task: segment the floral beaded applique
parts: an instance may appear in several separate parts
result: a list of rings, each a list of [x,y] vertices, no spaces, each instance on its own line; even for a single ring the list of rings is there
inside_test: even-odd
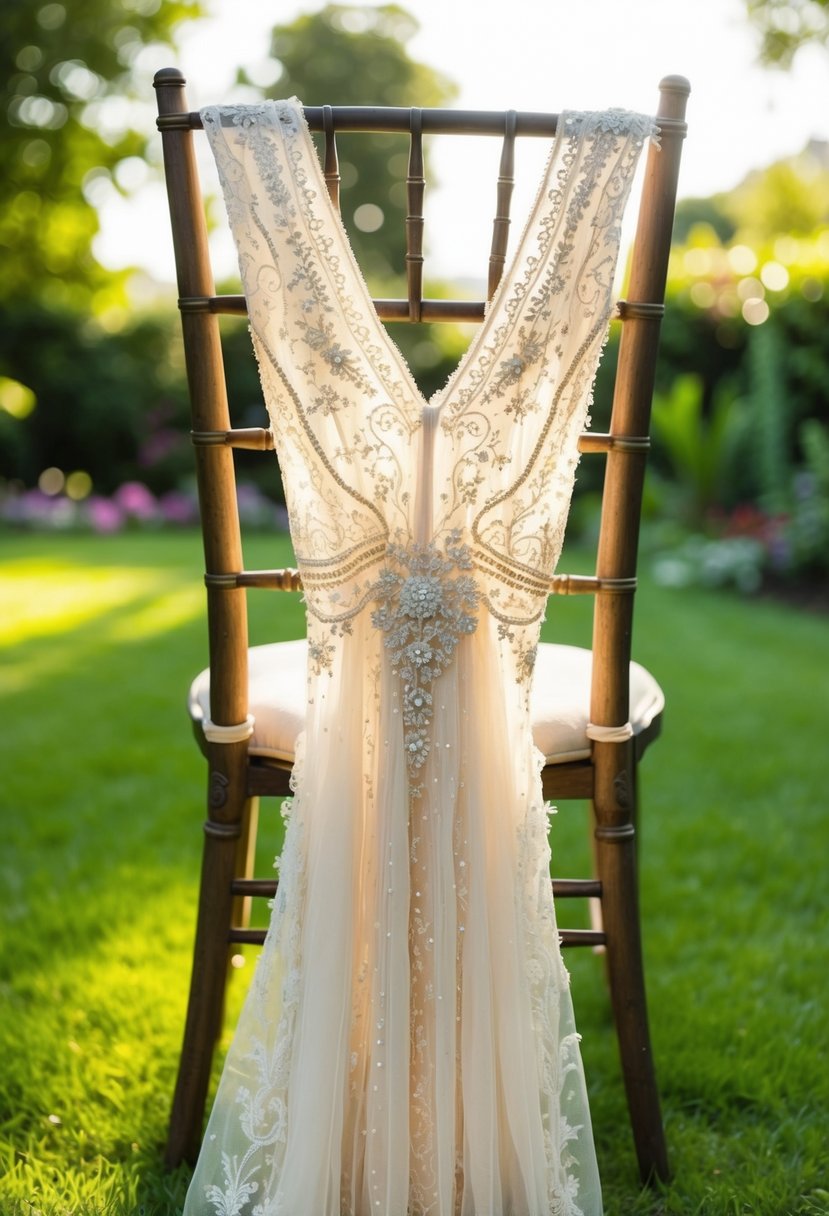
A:
[[[375,589],[376,609],[372,615],[372,623],[385,634],[384,642],[390,653],[394,671],[403,680],[403,719],[405,728],[404,743],[410,775],[413,779],[428,758],[430,747],[429,729],[433,715],[432,684],[449,666],[461,636],[474,633],[477,623],[478,589],[472,577],[464,572],[473,568],[469,547],[460,543],[460,532],[452,531],[442,554],[436,545],[388,545],[388,557],[396,568],[389,566],[381,570]],[[419,794],[422,788],[412,784],[412,794]]]

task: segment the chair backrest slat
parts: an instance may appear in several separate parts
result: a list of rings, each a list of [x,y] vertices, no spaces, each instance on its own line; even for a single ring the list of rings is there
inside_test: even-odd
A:
[[[421,111],[423,132],[428,134],[503,135],[506,114],[501,111],[472,111],[432,108]],[[372,133],[411,132],[411,109],[396,107],[331,106],[336,131]],[[516,115],[516,135],[549,138],[555,135],[559,115],[553,113],[520,111]],[[199,111],[177,111],[161,113],[156,123],[160,131],[179,130],[201,130],[203,125]],[[324,132],[324,107],[305,106],[304,115],[310,131]],[[156,80],[172,73],[178,77],[180,86],[185,83],[178,69],[164,69],[156,75]],[[170,79],[161,81],[162,87],[172,83]]]
[[[514,152],[517,111],[507,111],[497,187],[496,214],[493,223],[493,231],[489,267],[487,298],[491,300],[502,277],[505,264],[510,222],[510,206],[514,185]]]
[[[484,301],[432,299],[424,298],[421,302],[421,321],[457,323],[464,322],[480,323],[484,318],[486,306]],[[207,312],[224,315],[247,315],[247,304],[244,295],[229,294],[223,295],[180,297],[178,303],[181,312]],[[664,314],[664,304],[618,300],[613,319],[626,320],[633,316],[661,318]],[[401,322],[409,320],[409,299],[374,299],[373,303],[381,320]]]
[[[265,428],[235,428],[212,431],[191,431],[191,441],[196,446],[212,446],[223,445],[233,448],[256,451],[272,451],[274,447],[273,433]]]
[[[231,428],[231,429],[211,431],[191,431],[191,440],[195,446],[207,446],[224,445],[234,448],[259,451],[270,451],[274,449],[273,433],[265,428]],[[606,453],[613,449],[629,451],[648,451],[651,445],[650,436],[628,436],[588,431],[581,434],[578,441],[578,451],[583,454]]]
[[[408,304],[408,320],[418,323],[422,318],[423,232],[424,228],[423,205],[425,190],[425,183],[422,141],[422,111],[414,107],[411,111],[410,142],[407,182],[406,253],[405,257],[406,265]]]
[[[333,112],[331,105],[325,105],[323,109],[323,129],[325,138],[323,172],[332,204],[336,210],[340,210],[340,178]]]

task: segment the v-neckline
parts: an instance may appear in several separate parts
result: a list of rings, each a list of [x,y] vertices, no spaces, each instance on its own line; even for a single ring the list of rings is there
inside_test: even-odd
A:
[[[445,383],[427,398],[418,385],[413,372],[402,350],[391,336],[379,317],[340,213],[331,200],[311,133],[306,120],[302,103],[295,96],[289,100],[298,112],[298,127],[316,187],[313,207],[318,199],[322,199],[321,207],[329,216],[338,241],[340,252],[352,269],[358,289],[362,294],[366,315],[374,329],[377,341],[396,362],[422,418],[427,414],[438,415],[449,396],[465,372],[477,358],[503,299],[513,282],[526,241],[538,218],[550,174],[566,123],[566,112],[559,113],[553,139],[546,157],[533,202],[527,214],[517,243],[492,297],[485,305],[484,318]]]

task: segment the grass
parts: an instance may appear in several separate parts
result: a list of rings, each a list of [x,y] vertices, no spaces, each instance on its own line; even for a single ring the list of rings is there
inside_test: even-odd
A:
[[[0,1216],[172,1215],[181,1209],[188,1172],[164,1173],[160,1159],[184,1012],[197,878],[204,773],[182,709],[186,686],[206,654],[198,542],[193,536],[135,534],[111,538],[5,537],[0,541],[3,847],[0,851]],[[608,1216],[809,1216],[829,1212],[829,1067],[826,765],[828,620],[771,603],[744,602],[704,591],[666,591],[645,583],[637,608],[636,655],[659,675],[668,698],[665,733],[643,766],[643,900],[652,1026],[675,1181],[663,1190],[639,1191],[600,964],[590,954],[569,954]],[[294,597],[252,596],[254,641],[301,634],[301,607]],[[587,858],[581,809],[564,804],[553,824],[560,873],[575,873]],[[587,637],[586,605],[565,599],[552,604],[546,634],[570,641]],[[285,540],[256,539],[247,557],[250,566],[287,561]],[[277,814],[263,823],[263,859],[278,849]],[[244,970],[233,985],[227,1024],[232,1026],[244,986]]]

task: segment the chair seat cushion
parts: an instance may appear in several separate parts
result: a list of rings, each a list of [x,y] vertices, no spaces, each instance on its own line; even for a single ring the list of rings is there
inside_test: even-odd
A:
[[[531,703],[532,726],[535,743],[549,765],[589,758],[592,746],[586,734],[589,712],[592,653],[587,649],[543,642],[539,647]],[[305,724],[307,642],[303,639],[254,647],[249,650],[249,710],[255,721],[249,748],[251,754],[284,761],[293,760],[296,739]],[[638,663],[630,663],[631,724],[635,735],[648,728],[664,707],[664,695],[654,677]],[[209,670],[204,671],[192,682],[189,698],[189,711],[195,722],[209,718]]]

